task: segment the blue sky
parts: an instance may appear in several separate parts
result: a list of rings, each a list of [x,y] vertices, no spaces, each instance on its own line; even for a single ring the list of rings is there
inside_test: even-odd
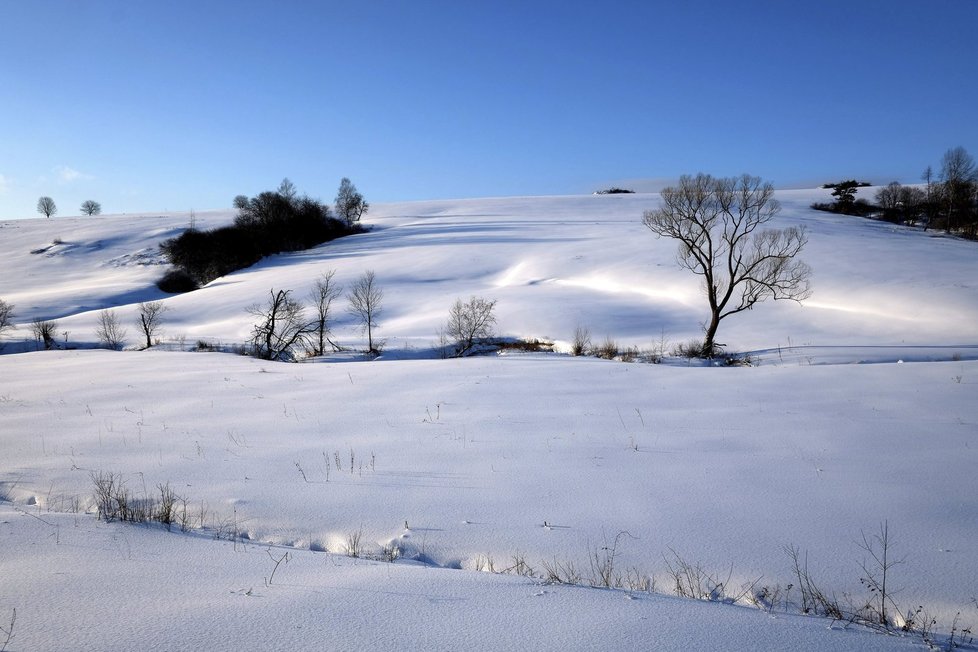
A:
[[[978,157],[978,0],[810,2],[467,2],[313,2],[70,0],[0,0],[0,219],[33,217],[38,196],[53,196],[62,215],[74,215],[85,198],[100,201],[106,213],[223,208],[238,194],[254,195],[289,177],[301,191],[330,202],[345,175],[373,202],[415,199],[586,193],[612,184],[650,190],[685,173],[756,174],[780,187],[812,186],[841,178],[913,182],[950,147],[962,146]]]

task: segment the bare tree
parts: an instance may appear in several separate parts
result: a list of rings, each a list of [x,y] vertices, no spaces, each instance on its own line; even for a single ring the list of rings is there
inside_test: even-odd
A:
[[[322,274],[315,284],[311,292],[310,297],[315,314],[311,324],[310,340],[312,344],[312,354],[318,356],[324,355],[326,344],[330,345],[334,351],[339,350],[339,346],[330,339],[332,315],[332,303],[342,295],[342,287],[334,281],[335,271],[331,270]]]
[[[31,328],[32,334],[37,341],[43,343],[45,350],[49,350],[55,347],[55,332],[57,328],[57,322],[53,320],[45,320],[40,318],[36,318],[32,321]]]
[[[379,354],[379,346],[375,346],[373,335],[373,330],[377,325],[377,319],[382,309],[383,291],[377,283],[375,273],[371,270],[366,272],[353,283],[347,296],[349,303],[348,311],[360,320],[362,326],[362,330],[366,332],[368,337],[368,353]]]
[[[760,178],[747,175],[736,178],[716,178],[700,173],[695,178],[684,174],[678,186],[664,189],[661,194],[663,207],[644,212],[643,223],[659,237],[669,237],[679,241],[677,261],[683,267],[702,277],[710,311],[709,321],[704,324],[705,336],[702,352],[706,357],[717,354],[716,333],[722,319],[748,309],[768,298],[800,301],[810,296],[810,266],[795,259],[808,240],[804,228],[759,229],[781,210],[771,184],[762,182]]]
[[[239,210],[246,209],[249,204],[249,199],[246,195],[240,194],[235,196],[233,200],[233,207]]]
[[[5,331],[14,329],[15,327],[13,323],[13,312],[14,306],[2,299],[0,299],[0,338]]]
[[[279,185],[277,192],[289,202],[293,203],[297,200],[298,196],[297,190],[293,182],[291,182],[286,176]]]
[[[496,320],[493,311],[496,301],[472,296],[467,303],[463,303],[461,299],[456,300],[450,312],[448,323],[445,330],[445,335],[453,341],[455,357],[461,357],[471,352],[476,344],[480,341],[492,336],[492,330]]]
[[[100,343],[106,348],[117,350],[121,350],[124,346],[126,334],[126,329],[122,327],[115,312],[107,309],[100,311],[96,335]]]
[[[368,211],[369,205],[364,199],[361,193],[358,192],[355,186],[349,179],[344,177],[341,181],[335,201],[335,209],[339,218],[346,222],[347,225],[351,227],[361,220],[362,215]]]
[[[974,190],[975,184],[978,184],[978,169],[973,158],[964,148],[959,146],[946,151],[942,159],[940,175],[942,182],[942,194],[945,211],[945,230],[948,234],[961,223],[961,219],[968,210]]]
[[[256,356],[268,360],[289,360],[294,358],[294,349],[302,344],[310,332],[308,323],[305,319],[303,305],[290,296],[290,290],[277,290],[271,289],[269,301],[263,306],[256,304],[246,310],[258,319],[253,328],[251,343]]]
[[[48,218],[57,213],[57,208],[53,199],[47,196],[43,196],[38,199],[37,206],[37,212],[42,214]]]
[[[81,213],[90,216],[95,215],[99,215],[101,212],[101,206],[99,202],[91,200],[87,200],[82,203],[80,209]]]
[[[146,343],[145,348],[151,348],[162,324],[162,315],[168,310],[162,301],[151,301],[138,304],[137,314],[138,318],[137,323],[146,339]]]
[[[900,201],[900,196],[903,186],[898,182],[894,181],[878,190],[875,197],[877,203],[884,212],[893,212],[898,209]]]

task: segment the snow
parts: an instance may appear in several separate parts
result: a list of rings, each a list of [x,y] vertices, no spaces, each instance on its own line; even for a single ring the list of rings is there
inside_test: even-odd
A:
[[[0,372],[0,624],[17,608],[14,649],[78,649],[539,648],[919,649],[919,639],[884,636],[792,612],[680,599],[670,595],[546,584],[541,579],[479,572],[490,558],[498,571],[522,557],[539,573],[544,562],[571,562],[587,574],[590,558],[615,542],[618,570],[654,578],[660,593],[671,593],[667,562],[677,555],[738,586],[785,586],[795,581],[783,545],[807,551],[812,574],[831,592],[863,600],[860,540],[886,522],[894,539],[896,601],[905,608],[924,605],[946,631],[959,610],[964,624],[977,622],[978,560],[978,433],[975,244],[930,233],[807,209],[825,191],[785,191],[775,226],[806,225],[811,239],[803,257],[814,269],[814,296],[803,304],[773,302],[723,322],[718,336],[731,350],[747,352],[757,367],[713,368],[671,358],[657,365],[524,352],[445,361],[436,356],[437,333],[456,297],[495,297],[500,335],[552,339],[565,351],[576,326],[588,326],[594,340],[644,347],[696,339],[705,309],[695,277],[675,266],[675,244],[654,238],[640,223],[655,195],[480,199],[373,206],[367,232],[304,252],[273,257],[182,296],[163,295],[151,283],[163,273],[155,246],[188,226],[188,215],[42,219],[0,223],[0,297],[14,304],[19,328],[6,336]],[[245,309],[282,287],[304,297],[320,273],[334,268],[344,285],[371,268],[386,292],[378,334],[387,340],[385,354],[373,362],[348,352],[298,364],[273,363],[225,353],[189,352],[197,340],[227,347],[247,341],[252,318]],[[189,533],[95,520],[91,473],[118,473],[139,497],[167,482],[206,522]],[[164,344],[152,351],[92,351],[98,310],[115,308],[136,347],[135,303],[165,300]],[[32,318],[56,319],[70,350],[36,351],[27,326]],[[394,564],[347,557],[348,538],[359,531],[367,557],[396,542],[403,554]],[[336,335],[346,347],[364,346],[357,324],[340,306]],[[226,223],[232,212],[197,214],[202,229]],[[269,586],[274,561],[288,551]]]

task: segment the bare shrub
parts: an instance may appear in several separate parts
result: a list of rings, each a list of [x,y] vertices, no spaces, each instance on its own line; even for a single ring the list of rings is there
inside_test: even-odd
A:
[[[612,360],[616,359],[619,354],[619,348],[617,342],[612,337],[608,336],[603,343],[595,347],[593,351],[595,356],[603,359]]]
[[[619,531],[611,543],[606,541],[604,545],[589,552],[589,559],[591,574],[591,586],[599,586],[607,588],[621,587],[621,576],[616,567],[616,561],[619,543],[624,536],[635,538],[626,531]]]
[[[346,547],[347,556],[354,558],[360,558],[363,554],[364,551],[362,543],[363,529],[361,528],[347,534]]]
[[[550,583],[555,584],[565,584],[578,585],[582,583],[582,575],[571,561],[560,562],[554,557],[552,561],[543,560],[541,563],[545,573],[545,580]]]
[[[698,358],[708,357],[701,341],[695,340],[691,340],[685,343],[678,343],[673,349],[673,355],[679,357],[691,359]],[[721,345],[715,343],[713,346],[714,351],[718,351]]]
[[[529,577],[534,577],[535,575],[534,569],[527,563],[525,555],[518,550],[512,557],[512,565],[500,572],[503,573],[513,573],[520,576]]]
[[[96,331],[96,336],[103,347],[114,350],[120,350],[124,347],[126,334],[126,329],[122,327],[115,312],[111,310],[103,310],[99,312],[98,324]]]
[[[492,556],[487,554],[486,556],[478,555],[475,560],[474,567],[477,572],[483,572],[496,573],[496,570],[494,560]]]
[[[887,606],[900,611],[893,599],[892,584],[888,586],[893,566],[903,563],[903,559],[894,559],[891,548],[893,544],[888,531],[888,522],[884,521],[880,526],[879,533],[869,536],[863,531],[858,546],[869,555],[869,559],[860,564],[864,575],[860,580],[861,584],[870,591],[870,598],[864,607],[867,619],[877,623],[888,629],[891,624]]]
[[[496,301],[473,296],[467,303],[463,303],[461,299],[457,299],[453,305],[445,331],[446,336],[453,342],[455,357],[461,357],[471,352],[478,343],[492,337],[493,327],[496,321],[493,311]]]
[[[381,554],[383,560],[389,563],[394,563],[403,553],[402,548],[395,542],[391,542],[383,546]]]
[[[181,501],[180,497],[174,492],[168,483],[162,484],[162,483],[157,486],[160,496],[160,500],[156,509],[155,519],[164,525],[170,530],[172,524],[177,518],[177,503]]]
[[[122,478],[117,474],[99,471],[90,473],[90,477],[94,485],[95,503],[97,510],[97,517],[102,520],[111,521],[118,517],[118,511],[115,497],[118,489],[122,483]]]
[[[591,349],[591,334],[590,329],[582,325],[578,325],[575,329],[571,345],[571,355],[578,356],[586,355]]]
[[[829,617],[840,620],[844,618],[843,610],[835,596],[824,592],[813,579],[809,570],[807,553],[802,556],[798,548],[792,544],[782,548],[791,561],[802,602],[801,609],[803,613],[812,613]]]

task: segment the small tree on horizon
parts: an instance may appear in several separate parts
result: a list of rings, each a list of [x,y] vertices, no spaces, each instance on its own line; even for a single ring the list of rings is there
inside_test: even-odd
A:
[[[57,213],[57,208],[53,199],[47,196],[43,196],[38,199],[37,206],[37,212],[42,214],[47,218],[48,218]]]
[[[715,338],[721,319],[749,309],[768,298],[800,301],[810,296],[810,267],[796,258],[808,241],[804,228],[759,229],[779,212],[780,206],[774,196],[773,186],[747,174],[737,178],[716,178],[699,173],[695,178],[684,174],[677,187],[668,187],[661,192],[662,207],[644,212],[643,223],[658,236],[679,240],[677,259],[679,265],[702,277],[710,312],[709,320],[704,324],[703,356],[712,357],[718,352]]]
[[[102,209],[100,203],[96,201],[92,200],[87,200],[82,203],[80,209],[81,213],[89,216],[98,215],[100,214]]]
[[[369,209],[369,205],[364,199],[362,194],[357,191],[356,187],[348,178],[344,177],[341,181],[335,201],[335,210],[339,219],[343,220],[349,227],[353,227]]]

